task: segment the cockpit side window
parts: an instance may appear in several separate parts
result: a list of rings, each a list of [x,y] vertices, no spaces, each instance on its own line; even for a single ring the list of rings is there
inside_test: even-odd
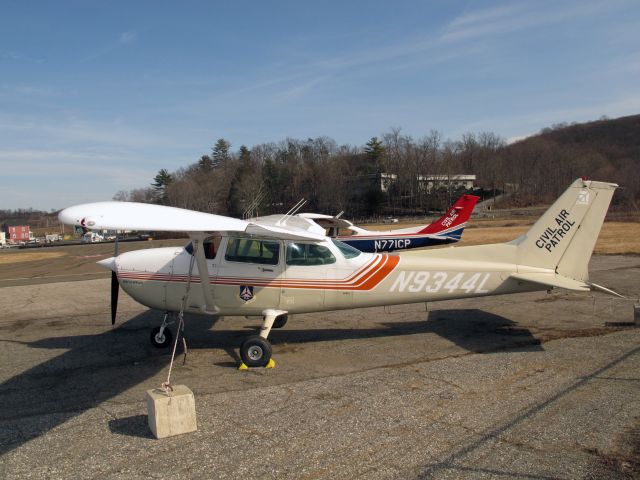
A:
[[[251,263],[273,265],[277,265],[279,261],[280,242],[276,241],[265,240],[250,238],[230,238],[227,244],[225,255],[225,260],[234,262]]]
[[[336,262],[336,258],[326,246],[313,244],[289,242],[287,245],[286,260],[287,265],[307,266],[332,264]]]
[[[215,259],[221,242],[221,236],[213,236],[206,239],[203,244],[206,259]]]
[[[217,236],[208,237],[208,238],[204,240],[203,245],[205,256],[205,258],[210,259],[215,259],[221,242],[221,236],[217,235]],[[193,243],[191,242],[185,246],[185,250],[191,255],[193,255]]]

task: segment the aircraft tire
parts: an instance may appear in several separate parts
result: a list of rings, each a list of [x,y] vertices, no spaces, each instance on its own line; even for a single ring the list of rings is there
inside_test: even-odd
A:
[[[259,336],[251,336],[242,343],[240,347],[240,355],[244,364],[249,367],[262,367],[266,366],[271,358],[272,352],[272,348],[269,342],[265,339]]]
[[[288,316],[286,315],[281,315],[277,317],[276,317],[273,324],[272,328],[276,328],[277,329],[281,328],[285,326],[288,320]]]
[[[162,338],[159,338],[158,335],[160,331],[160,326],[159,326],[152,329],[150,333],[150,341],[152,345],[156,348],[165,348],[169,346],[173,340],[171,331],[167,328],[165,328],[163,334]]]

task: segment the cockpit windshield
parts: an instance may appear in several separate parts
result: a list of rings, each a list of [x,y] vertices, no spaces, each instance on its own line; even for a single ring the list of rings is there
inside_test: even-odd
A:
[[[339,249],[346,259],[350,259],[359,256],[362,252],[351,246],[335,239],[330,239],[334,244]]]

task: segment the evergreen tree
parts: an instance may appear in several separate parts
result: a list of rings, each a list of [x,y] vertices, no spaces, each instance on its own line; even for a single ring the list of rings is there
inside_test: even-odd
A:
[[[251,160],[251,153],[249,149],[244,145],[242,145],[239,150],[239,158],[241,166],[245,167],[249,165]]]
[[[201,171],[206,172],[210,172],[213,168],[214,166],[213,161],[209,155],[203,155],[198,162],[198,166]]]
[[[382,142],[376,137],[372,137],[366,145],[364,150],[368,161],[368,173],[381,173],[382,169],[382,162],[385,151]]]
[[[231,146],[231,144],[222,138],[219,138],[212,150],[212,158],[214,167],[218,167],[222,166],[226,164],[230,157],[229,151]]]
[[[229,193],[227,201],[228,211],[231,216],[240,216],[246,206],[246,198],[243,198],[240,190],[240,186],[245,178],[250,174],[251,156],[250,151],[246,146],[242,145],[240,148],[238,156],[239,158],[239,165],[236,169],[230,185]]]
[[[167,200],[167,188],[169,184],[173,181],[172,175],[165,169],[161,169],[158,173],[154,178],[154,182],[151,184],[154,190],[156,202],[163,204],[166,204]]]
[[[282,194],[283,190],[281,181],[280,172],[278,166],[272,159],[267,158],[262,167],[262,176],[270,205],[270,210],[276,209],[277,210],[282,202]]]

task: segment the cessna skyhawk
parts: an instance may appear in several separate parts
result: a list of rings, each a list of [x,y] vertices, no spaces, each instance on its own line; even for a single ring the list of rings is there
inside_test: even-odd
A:
[[[561,288],[580,291],[594,289],[616,294],[588,281],[588,264],[616,184],[577,179],[524,235],[508,243],[407,252],[395,254],[364,253],[337,240],[326,237],[323,229],[309,219],[284,215],[277,221],[259,223],[163,206],[122,202],[105,202],[80,205],[64,209],[59,216],[61,222],[96,229],[187,232],[192,241],[185,247],[151,249],[128,252],[97,263],[112,270],[112,321],[115,321],[118,284],[133,298],[148,307],[171,312],[264,317],[260,334],[248,337],[240,346],[240,354],[245,366],[267,366],[271,360],[271,346],[267,339],[271,328],[281,326],[291,314],[485,296]],[[162,324],[152,332],[152,344],[165,346],[172,342],[166,314]]]
[[[453,243],[460,240],[465,226],[479,198],[473,195],[464,194],[439,219],[430,224],[414,227],[384,231],[367,230],[337,216],[309,213],[301,213],[297,215],[312,220],[328,230],[328,236],[354,247],[363,252],[380,252],[401,250]],[[341,230],[349,232],[341,235]]]

